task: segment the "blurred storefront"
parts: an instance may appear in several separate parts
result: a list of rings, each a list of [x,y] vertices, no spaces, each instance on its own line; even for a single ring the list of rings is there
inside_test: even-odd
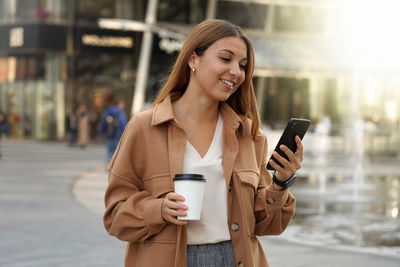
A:
[[[111,94],[123,99],[132,99],[135,71],[141,35],[139,32],[100,29],[97,24],[97,19],[104,16],[133,18],[142,16],[140,9],[143,3],[127,1],[100,1],[16,0],[0,0],[0,61],[0,108],[9,115],[12,129],[11,138],[29,138],[49,140],[59,140],[65,137],[65,119],[67,112],[75,112],[80,105],[86,105],[91,121],[91,133],[93,138],[98,122]]]
[[[35,136],[42,138],[48,138],[52,136],[62,135],[63,125],[56,122],[64,119],[64,98],[66,74],[66,57],[64,52],[66,40],[66,28],[58,25],[29,24],[17,23],[19,24],[0,26],[0,36],[9,36],[9,38],[2,38],[0,48],[3,52],[0,58],[0,93],[1,107],[10,115],[11,135],[16,138]]]
[[[114,93],[126,100],[126,114],[130,113],[137,90],[137,75],[144,29],[139,30],[99,27],[99,19],[115,19],[145,23],[147,7],[150,3],[156,3],[156,17],[154,25],[185,36],[194,25],[207,18],[227,19],[244,28],[252,40],[255,48],[256,64],[254,83],[262,121],[270,127],[281,128],[290,117],[304,117],[312,119],[316,123],[326,116],[332,122],[331,135],[344,135],[354,121],[362,119],[372,131],[373,140],[366,142],[372,147],[379,147],[382,142],[375,139],[380,136],[391,140],[385,147],[393,148],[400,145],[400,132],[399,127],[400,107],[399,55],[393,54],[385,57],[397,63],[388,66],[382,63],[383,49],[377,46],[373,39],[384,40],[379,27],[368,25],[375,36],[366,41],[359,39],[361,30],[352,29],[351,16],[357,0],[346,1],[338,0],[321,1],[315,0],[249,0],[245,1],[229,0],[134,0],[106,0],[102,1],[88,0],[75,1],[49,0],[0,0],[0,24],[1,36],[8,36],[0,40],[0,107],[8,112],[15,112],[19,118],[19,135],[40,139],[62,139],[65,131],[63,118],[67,111],[76,109],[79,104],[86,104],[95,123],[103,109],[108,95]],[[145,97],[140,103],[140,110],[151,102],[169,72],[182,44],[182,40],[159,31],[154,32],[151,47],[151,55],[148,59],[148,76],[144,84]],[[36,33],[33,46],[27,47],[29,32],[26,27],[35,27]],[[373,43],[378,56],[371,55],[366,47],[367,43]],[[22,28],[25,38],[23,47],[18,40]],[[362,6],[371,17],[379,13],[368,13],[367,3]],[[379,21],[370,19],[371,23],[378,25]],[[47,27],[57,28],[54,34]]]

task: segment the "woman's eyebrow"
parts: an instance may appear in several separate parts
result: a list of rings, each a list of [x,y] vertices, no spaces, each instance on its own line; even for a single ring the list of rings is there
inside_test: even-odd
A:
[[[222,50],[218,50],[222,52],[227,52],[234,56],[235,56],[235,53],[232,51],[228,49],[220,49]],[[245,58],[242,58],[241,61],[246,60],[247,61],[248,60],[246,56]]]

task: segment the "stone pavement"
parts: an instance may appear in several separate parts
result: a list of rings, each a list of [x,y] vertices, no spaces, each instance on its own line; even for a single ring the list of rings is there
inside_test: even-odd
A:
[[[124,243],[107,235],[102,224],[102,214],[104,210],[103,197],[107,182],[107,177],[104,164],[104,147],[100,145],[91,145],[87,149],[69,148],[60,143],[6,140],[3,144],[4,157],[0,162],[0,211],[2,215],[0,222],[0,266],[20,267],[25,266],[33,267],[38,266],[123,266]],[[381,256],[376,255],[288,242],[279,237],[260,237],[272,266],[282,267],[311,266],[339,266],[343,267],[366,266],[399,266],[400,259],[395,257]]]
[[[73,185],[85,171],[94,170],[101,165],[104,152],[103,146],[91,146],[84,150],[76,148],[68,148],[62,143],[45,143],[33,141],[2,140],[2,148],[3,156],[0,163],[0,266],[9,267],[50,267],[57,266],[74,267],[123,266],[124,243],[108,236],[102,224],[102,216],[89,210],[76,201],[72,193]]]

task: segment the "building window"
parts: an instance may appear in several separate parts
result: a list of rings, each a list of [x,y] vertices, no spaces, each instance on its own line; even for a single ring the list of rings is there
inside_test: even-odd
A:
[[[7,22],[8,12],[6,3],[5,1],[7,0],[0,0],[0,23],[5,23]]]
[[[274,31],[281,32],[296,32],[315,33],[319,33],[323,32],[324,28],[324,16],[327,14],[321,9],[312,8],[289,6],[276,6],[275,18],[274,27]]]
[[[16,0],[12,1],[6,0],[0,0],[0,23],[15,22],[48,21],[63,21],[67,20],[68,6],[68,1],[62,0]]]
[[[264,4],[260,4],[244,2],[218,1],[217,8],[217,18],[227,20],[231,22],[244,28],[248,28],[263,29],[265,25],[267,10],[268,6]]]
[[[96,22],[100,18],[114,18],[116,13],[115,4],[115,0],[104,1],[86,0],[82,0],[80,1],[76,1],[76,12],[77,20],[81,22]]]
[[[310,118],[310,111],[309,109],[310,105],[308,102],[310,98],[309,81],[308,79],[301,79],[277,77],[266,79],[264,91],[265,90],[261,113],[261,117],[264,122],[268,122],[268,124],[284,124],[289,119],[293,117],[306,118]]]
[[[157,19],[163,22],[169,22],[189,24],[196,24],[202,21],[206,18],[207,2],[209,1],[194,0],[190,1],[184,0],[159,0]]]
[[[16,57],[0,58],[0,83],[2,82],[11,81],[9,82],[19,81],[44,80],[45,76],[45,58],[43,54],[37,54],[35,55],[27,55]]]
[[[108,18],[131,19],[136,20],[143,21],[146,11],[147,1],[143,0],[137,0],[133,1],[129,0],[105,0],[101,1],[95,0],[81,0],[76,2],[76,13],[75,13],[77,21],[81,23],[97,24],[98,19],[103,18]]]

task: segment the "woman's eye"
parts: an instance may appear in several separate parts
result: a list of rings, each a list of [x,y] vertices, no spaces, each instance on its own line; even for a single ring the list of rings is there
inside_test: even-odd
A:
[[[221,60],[225,61],[226,62],[230,62],[230,58],[222,57],[221,56]]]

